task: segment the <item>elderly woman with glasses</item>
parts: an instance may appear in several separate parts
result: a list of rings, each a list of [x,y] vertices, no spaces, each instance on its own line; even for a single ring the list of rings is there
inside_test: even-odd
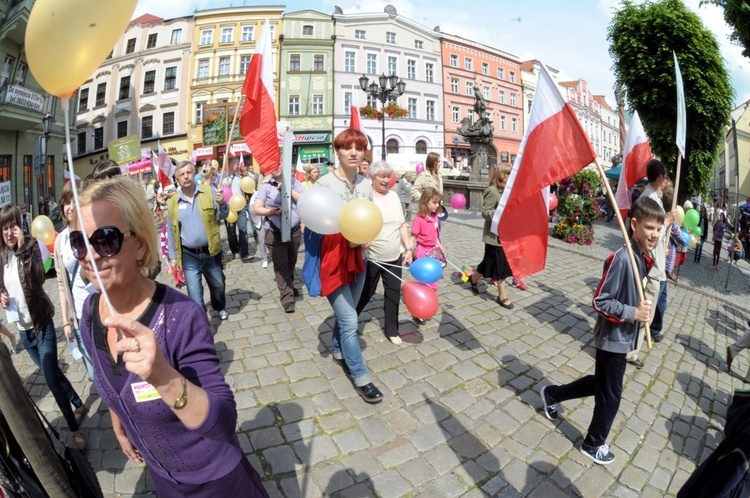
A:
[[[21,226],[21,211],[17,206],[7,205],[0,209],[0,227],[2,227],[2,239],[0,243],[3,265],[0,275],[0,304],[7,310],[11,310],[17,313],[17,324],[22,341],[32,360],[41,370],[46,382],[72,433],[74,443],[81,449],[86,449],[87,445],[86,440],[79,430],[79,424],[85,413],[86,407],[58,365],[57,337],[53,321],[55,309],[44,289],[45,273],[39,244],[35,238],[24,237]]]
[[[147,277],[148,270],[158,262],[156,229],[140,185],[126,176],[93,183],[80,195],[81,215],[77,230],[70,233],[71,247],[99,292],[105,290],[110,302],[101,293],[93,294],[86,302],[81,320],[82,338],[94,364],[96,386],[102,400],[109,406],[113,430],[124,453],[131,460],[145,463],[159,497],[198,496],[203,497],[228,496],[242,490],[243,496],[268,496],[259,478],[244,454],[236,434],[237,412],[233,395],[222,374],[211,331],[204,310],[187,296]],[[81,228],[88,234],[89,249]],[[94,277],[95,266],[102,281]]]

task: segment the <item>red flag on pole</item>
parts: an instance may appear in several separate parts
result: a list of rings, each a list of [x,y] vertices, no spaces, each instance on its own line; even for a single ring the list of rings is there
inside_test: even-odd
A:
[[[631,198],[629,190],[637,181],[646,176],[646,167],[647,163],[653,156],[649,145],[648,138],[643,127],[638,114],[636,110],[631,119],[625,142],[625,149],[623,155],[622,165],[615,198],[623,220],[627,217],[631,204]]]
[[[271,50],[270,24],[267,18],[248,69],[243,87],[243,93],[246,97],[240,120],[240,131],[260,167],[263,174],[267,175],[276,170],[280,163],[280,154],[277,135],[273,80],[273,64]]]
[[[158,141],[158,179],[161,186],[165,188],[172,184],[172,179],[174,172],[174,165]]]
[[[587,135],[570,104],[564,101],[552,79],[542,65],[530,114],[529,123],[514,165],[493,218],[493,233],[498,234],[514,278],[522,279],[545,268],[549,229],[548,224],[548,186],[576,173],[592,162],[596,155]]]

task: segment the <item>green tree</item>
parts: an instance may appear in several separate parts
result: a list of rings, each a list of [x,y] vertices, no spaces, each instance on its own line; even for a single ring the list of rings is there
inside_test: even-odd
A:
[[[745,0],[702,0],[699,5],[710,4],[717,5],[723,9],[725,22],[733,29],[730,35],[730,39],[735,43],[743,48],[743,55],[750,58],[750,4]]]
[[[677,54],[683,79],[687,116],[687,132],[686,155],[682,162],[679,189],[680,200],[694,192],[705,192],[720,148],[732,107],[733,90],[716,40],[711,32],[704,27],[699,17],[688,9],[680,0],[662,0],[635,5],[631,0],[624,0],[609,26],[608,36],[615,75],[624,90],[631,108],[638,111],[651,144],[652,151],[665,162],[674,179],[678,152],[675,144],[677,107],[676,102],[676,87],[673,51]]]

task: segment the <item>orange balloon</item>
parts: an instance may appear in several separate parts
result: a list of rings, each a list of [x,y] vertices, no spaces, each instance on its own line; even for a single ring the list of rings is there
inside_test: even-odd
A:
[[[50,244],[47,244],[46,247],[48,251],[52,254],[54,254],[54,243]]]
[[[435,291],[426,285],[418,282],[406,281],[403,285],[403,289],[404,301],[409,312],[414,316],[423,320],[429,320],[436,314],[439,308],[439,300]]]

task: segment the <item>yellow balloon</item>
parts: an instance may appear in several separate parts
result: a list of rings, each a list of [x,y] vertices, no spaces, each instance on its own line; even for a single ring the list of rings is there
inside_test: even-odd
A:
[[[699,238],[692,234],[690,234],[690,239],[689,248],[694,248],[697,243],[698,239]]]
[[[34,78],[46,91],[63,99],[69,98],[94,72],[109,53],[126,28],[136,7],[137,0],[37,0],[34,4],[26,27],[25,40],[25,55]]]
[[[228,215],[227,214],[226,221],[229,223],[236,223],[236,222],[238,219],[238,215],[235,211],[231,211],[231,209]]]
[[[256,184],[253,178],[249,176],[246,176],[241,179],[240,183],[240,187],[243,192],[250,194],[254,192],[256,188]]]
[[[685,213],[682,207],[680,206],[676,206],[675,211],[675,220],[678,226],[682,226],[685,215]]]
[[[367,244],[377,237],[382,228],[383,222],[382,214],[379,208],[371,201],[364,199],[356,199],[346,204],[342,210],[339,219],[339,224],[342,234],[349,241],[355,244]]]
[[[41,233],[37,240],[41,241],[45,246],[52,244],[55,240],[55,232],[53,228],[52,230],[48,230]]]
[[[244,195],[240,194],[233,194],[229,201],[230,210],[236,213],[240,211],[244,208],[246,203]]]
[[[53,241],[54,239],[54,227],[53,223],[50,218],[44,215],[40,215],[35,218],[32,222],[31,231],[31,235],[38,240],[42,240],[42,236],[47,232],[51,232],[53,235]]]
[[[211,165],[214,170],[217,171],[218,171],[220,166],[218,160],[214,159],[211,160]]]

